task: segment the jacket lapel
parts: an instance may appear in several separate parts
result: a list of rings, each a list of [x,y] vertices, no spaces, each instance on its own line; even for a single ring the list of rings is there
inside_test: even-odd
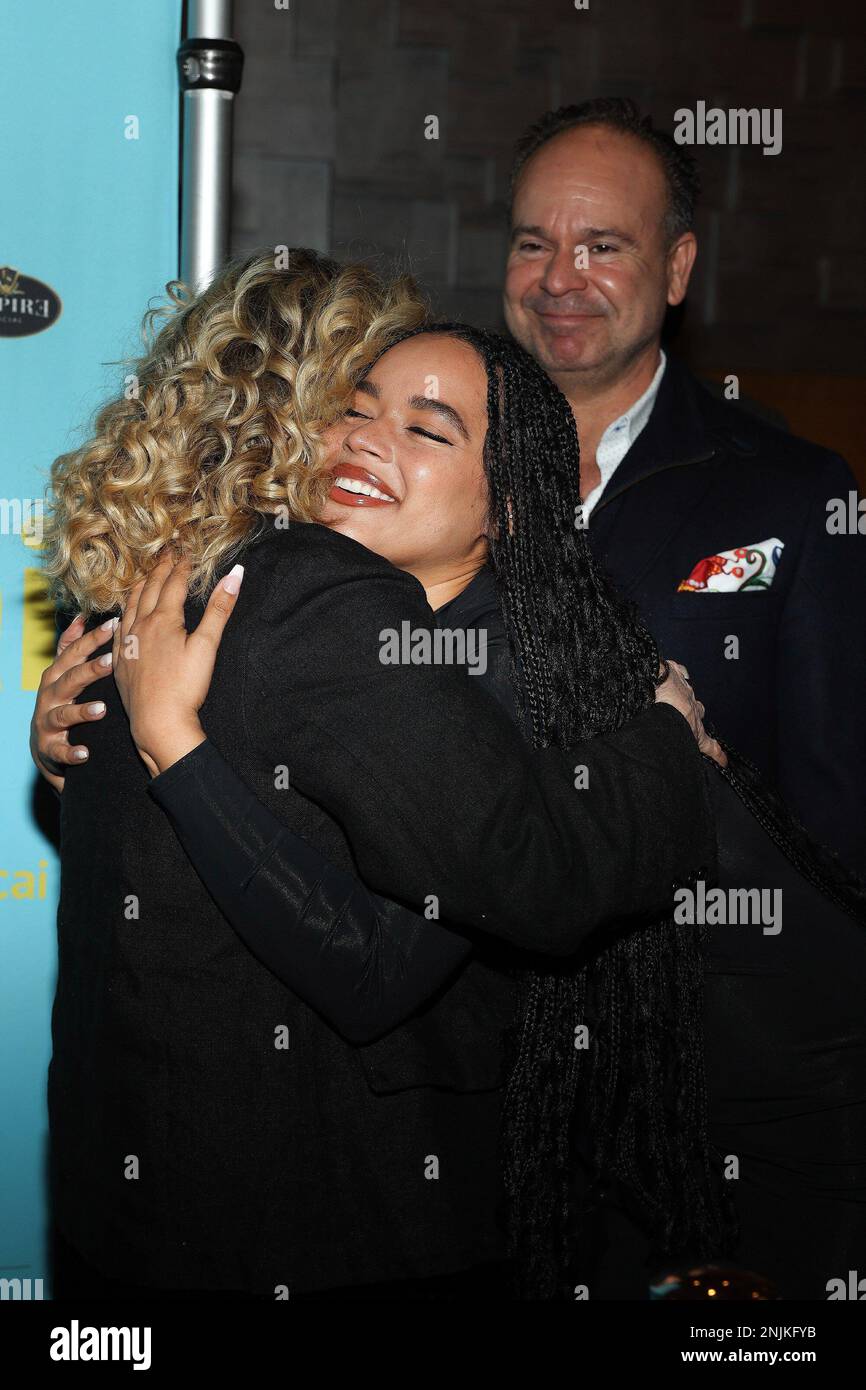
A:
[[[718,432],[707,422],[705,406],[716,404],[683,367],[669,356],[652,414],[644,429],[617,469],[590,516],[588,534],[593,551],[623,590],[632,590],[700,504],[712,481],[711,470],[700,467],[719,456],[721,442]],[[662,475],[664,484],[663,505],[658,504],[659,489],[645,486]]]

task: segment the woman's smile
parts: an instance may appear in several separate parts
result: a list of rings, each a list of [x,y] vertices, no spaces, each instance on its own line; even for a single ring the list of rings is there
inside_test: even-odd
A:
[[[389,506],[397,503],[398,499],[379,477],[369,470],[350,463],[338,463],[332,470],[334,482],[328,495],[331,500],[340,504],[353,507],[372,507]]]

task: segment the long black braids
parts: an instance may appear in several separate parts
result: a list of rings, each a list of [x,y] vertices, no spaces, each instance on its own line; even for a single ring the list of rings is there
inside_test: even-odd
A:
[[[570,967],[534,969],[523,981],[519,1040],[506,1096],[504,1134],[505,1179],[511,1206],[512,1243],[523,1297],[556,1298],[586,1276],[584,1253],[592,1237],[591,1213],[613,1181],[623,1184],[645,1225],[656,1259],[721,1254],[734,1235],[718,1162],[708,1143],[703,1061],[703,952],[698,933],[669,919],[614,933]],[[618,596],[593,560],[581,520],[578,442],[569,405],[539,366],[515,345],[487,336],[477,346],[487,367],[489,431],[485,459],[492,514],[491,558],[502,599],[503,615],[525,684],[533,680],[522,656],[528,644],[544,672],[549,693],[530,705],[533,744],[562,746],[618,727],[652,703],[658,667],[657,645],[630,605]],[[577,1170],[580,1150],[586,1171],[580,1197]]]

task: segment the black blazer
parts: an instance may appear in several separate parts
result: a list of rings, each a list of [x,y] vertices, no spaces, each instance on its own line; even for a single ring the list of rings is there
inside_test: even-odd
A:
[[[58,975],[49,1088],[55,1215],[66,1238],[96,1267],[128,1282],[183,1288],[310,1289],[444,1272],[501,1254],[495,1218],[501,1034],[512,1000],[459,978],[467,1003],[459,1022],[451,1009],[432,1071],[375,1090],[360,1055],[248,952],[205,890],[155,802],[110,677],[87,696],[106,699],[112,718],[81,730],[93,757],[68,775],[62,800]],[[383,666],[379,657],[382,630],[436,626],[420,585],[362,547],[321,527],[296,525],[285,532],[268,526],[245,553],[246,577],[202,715],[204,727],[265,806],[340,866],[359,869],[374,886],[422,907],[435,894],[443,917],[478,925],[495,918],[504,937],[568,952],[601,920],[669,904],[672,884],[717,861],[703,763],[685,721],[671,708],[653,707],[624,730],[567,755],[529,752],[505,711],[458,667]],[[575,792],[572,768],[577,760],[590,765],[590,790]],[[406,1032],[398,1028],[384,1041],[400,1055]],[[186,620],[194,627],[202,605],[190,602]],[[309,782],[315,785],[318,805],[302,795]]]
[[[866,535],[827,533],[827,501],[847,496],[857,485],[842,458],[764,423],[730,402],[714,398],[679,362],[669,358],[650,420],[614,474],[590,516],[587,536],[620,590],[636,601],[663,654],[685,663],[716,731],[766,773],[810,831],[866,877],[866,559]],[[774,537],[786,542],[774,582],[766,593],[677,593],[677,585],[703,556]],[[725,659],[725,638],[739,636],[739,660]]]

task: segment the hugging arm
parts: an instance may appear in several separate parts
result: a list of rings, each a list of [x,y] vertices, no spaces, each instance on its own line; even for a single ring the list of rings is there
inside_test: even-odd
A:
[[[713,874],[717,855],[703,761],[685,719],[669,706],[655,705],[615,732],[564,751],[552,748],[531,753],[501,707],[461,667],[382,663],[381,635],[408,622],[413,632],[435,629],[432,614],[416,581],[352,543],[335,577],[328,574],[328,545],[346,540],[330,536],[301,555],[292,552],[277,566],[249,653],[250,670],[244,706],[248,734],[270,766],[287,765],[292,785],[324,808],[346,833],[361,875],[373,890],[421,908],[434,897],[440,918],[474,927],[531,950],[557,954],[574,953],[592,929],[612,919],[659,913],[670,908],[674,885],[700,870]]]
[[[404,883],[443,882],[464,921],[533,949],[572,952],[598,921],[652,909],[654,892],[669,901],[669,873],[678,878],[697,857],[710,862],[715,854],[704,805],[703,770],[685,720],[671,708],[651,708],[622,729],[563,754],[549,749],[527,766],[527,750],[511,723],[469,676],[446,668],[388,669],[378,661],[379,623],[387,619],[429,626],[432,618],[417,584],[352,544],[349,554],[377,572],[328,573],[328,556],[314,555],[314,575],[278,574],[245,714],[257,733],[265,732],[269,763],[283,762],[296,721],[304,731],[292,745],[294,769],[319,787],[325,749],[335,803],[346,805],[359,843],[372,816],[390,843],[383,849],[385,878],[402,897]],[[265,808],[199,732],[192,750],[151,785],[198,872],[235,930],[265,964],[352,1040],[367,1041],[414,1012],[458,967],[470,949],[462,935],[376,894],[299,838]],[[416,796],[427,815],[439,816],[438,841],[425,821],[395,817],[396,804]],[[575,847],[568,840],[576,799],[571,776],[577,766],[583,771]],[[386,802],[366,799],[365,782],[377,776],[377,747]],[[584,872],[576,897],[566,877],[576,862]],[[413,775],[428,758],[425,780]],[[551,903],[561,916],[550,924]]]
[[[208,739],[150,783],[149,792],[166,813],[188,857],[229,923],[258,959],[352,1043],[368,1043],[413,1014],[466,959],[472,946],[464,936],[368,890],[358,878],[330,863],[324,854],[293,832],[258,799]]]
[[[466,936],[369,890],[357,876],[332,864],[322,852],[290,830],[252,792],[208,739],[150,783],[149,792],[166,814],[189,859],[233,929],[262,963],[352,1043],[366,1044],[401,1023],[427,1002],[470,956],[471,942]],[[600,748],[587,743],[585,751],[592,763]],[[626,743],[637,731],[628,729]]]

